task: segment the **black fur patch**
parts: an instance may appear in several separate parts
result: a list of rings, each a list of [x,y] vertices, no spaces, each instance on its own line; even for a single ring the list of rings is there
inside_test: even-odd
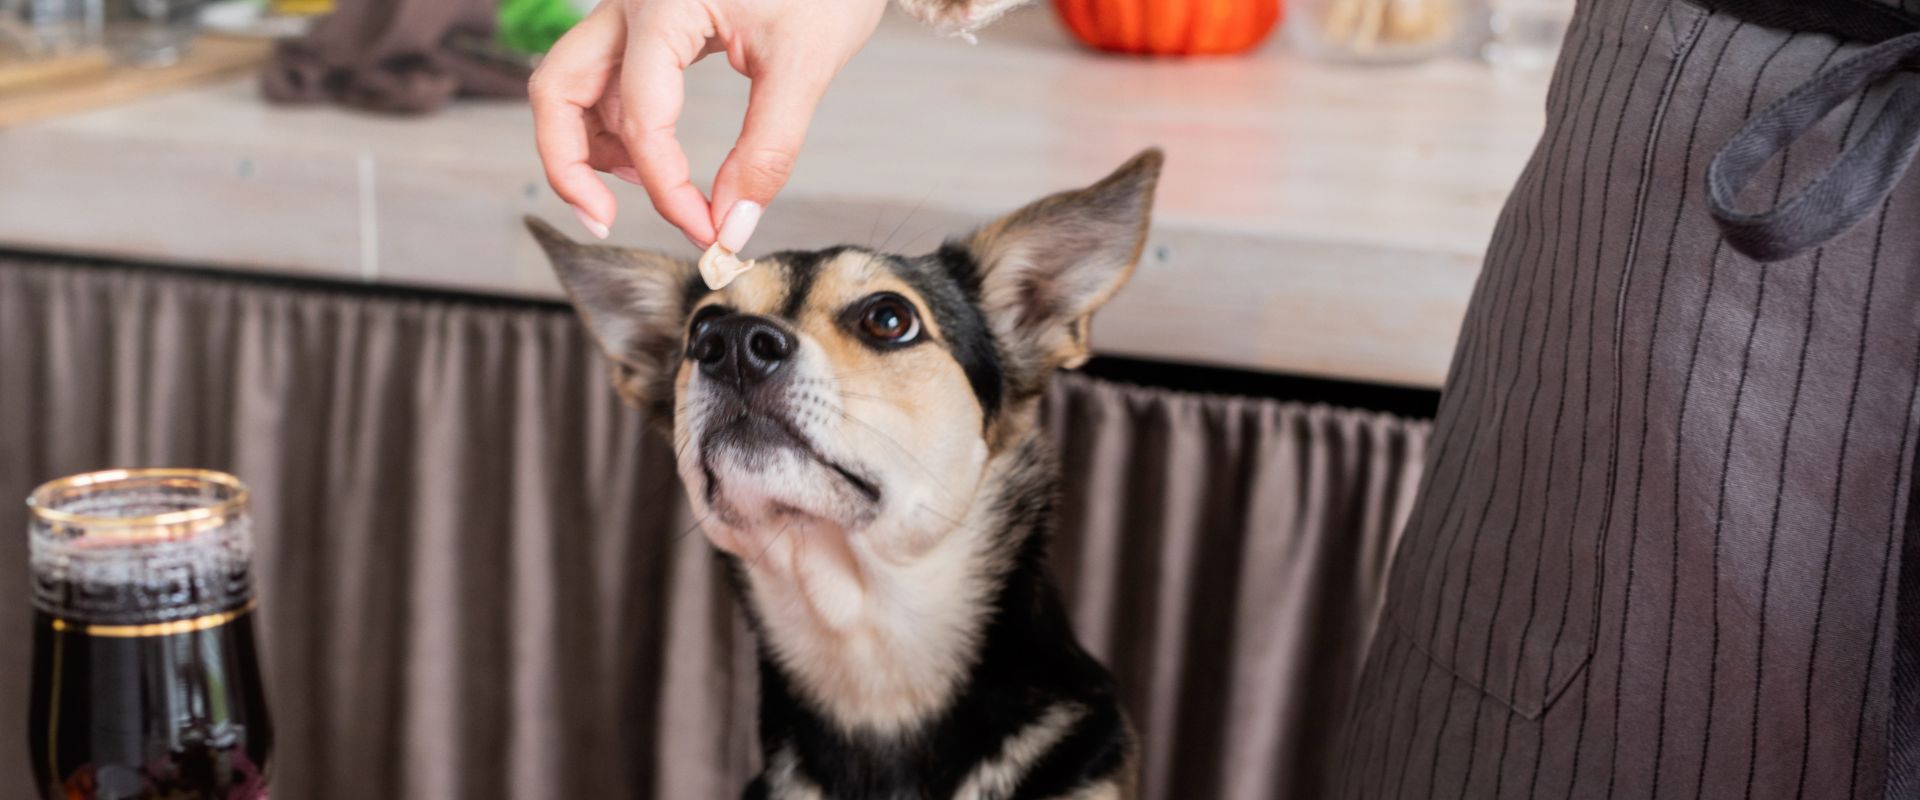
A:
[[[786,268],[788,277],[788,293],[782,305],[780,315],[790,320],[796,318],[809,295],[823,265],[831,263],[838,255],[850,249],[844,246],[817,251],[789,251],[778,253],[773,256]]]
[[[702,277],[695,273],[690,276],[683,288],[682,309],[689,313],[700,301],[713,292]]]
[[[888,262],[895,273],[921,295],[949,343],[950,350],[965,374],[989,424],[1004,404],[1005,376],[998,345],[979,303],[981,289],[979,267],[971,252],[949,241],[933,254],[913,259],[889,258]]]

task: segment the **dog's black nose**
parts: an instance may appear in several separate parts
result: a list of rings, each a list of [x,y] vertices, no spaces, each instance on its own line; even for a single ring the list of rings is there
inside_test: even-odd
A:
[[[793,336],[777,324],[763,317],[748,315],[730,315],[705,323],[690,345],[690,356],[699,363],[702,373],[711,378],[731,383],[743,389],[763,381],[777,373],[790,360],[796,345]]]

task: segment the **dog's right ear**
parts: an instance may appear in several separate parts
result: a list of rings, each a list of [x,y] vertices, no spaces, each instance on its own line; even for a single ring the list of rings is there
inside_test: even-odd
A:
[[[693,264],[649,251],[586,244],[574,241],[541,219],[529,215],[524,220],[550,261],[574,308],[614,365],[613,384],[628,402],[653,414],[656,422],[671,425],[672,384],[681,355],[681,338],[691,306],[704,291]]]
[[[1132,275],[1144,247],[1155,190],[1164,158],[1159,148],[1142,151],[1102,180],[1086,188],[1057,193],[994,221],[961,242],[978,266],[979,302],[995,334],[1009,388],[1014,396],[1033,397],[1044,391],[1056,368],[1077,368],[1091,357],[1091,317]]]

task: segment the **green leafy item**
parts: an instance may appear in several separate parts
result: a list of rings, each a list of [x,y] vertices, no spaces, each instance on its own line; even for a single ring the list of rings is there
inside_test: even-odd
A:
[[[518,52],[529,54],[541,54],[547,52],[560,37],[581,19],[582,15],[569,0],[500,0],[498,38],[501,45]]]

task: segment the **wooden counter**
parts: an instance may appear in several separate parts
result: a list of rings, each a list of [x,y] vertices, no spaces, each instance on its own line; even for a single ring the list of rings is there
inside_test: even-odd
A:
[[[746,254],[851,241],[914,253],[1040,195],[1092,181],[1142,147],[1158,144],[1169,154],[1146,264],[1096,323],[1096,347],[1106,353],[1413,386],[1439,385],[1493,219],[1543,124],[1544,75],[1501,73],[1468,61],[1373,69],[1318,64],[1294,56],[1277,40],[1253,58],[1188,61],[1121,60],[1070,46],[1044,10],[1028,10],[984,32],[978,45],[942,38],[895,17],[845,72],[821,109],[796,173]],[[0,245],[323,277],[549,297],[558,290],[517,218],[528,211],[574,225],[542,180],[523,104],[473,102],[422,119],[378,117],[332,108],[264,105],[249,79],[157,97],[114,108],[0,129]],[[733,141],[748,85],[718,58],[693,69],[681,135],[698,174],[710,176]],[[613,240],[693,255],[690,244],[656,220],[641,190],[615,181],[622,205]]]

